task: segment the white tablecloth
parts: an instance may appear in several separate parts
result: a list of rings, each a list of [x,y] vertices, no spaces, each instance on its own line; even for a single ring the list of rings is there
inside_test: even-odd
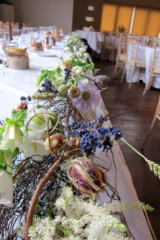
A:
[[[137,56],[137,60],[141,60],[146,62],[146,68],[145,75],[141,75],[140,78],[144,83],[146,83],[148,82],[151,69],[152,61],[153,60],[154,48],[152,48],[148,46],[142,46],[140,45],[138,49]],[[151,86],[155,87],[156,88],[160,89],[160,78],[156,77],[153,77]],[[126,79],[129,83],[130,79],[131,71],[127,70],[126,71]],[[132,82],[137,82],[138,80],[138,75],[136,74],[134,74],[132,80]],[[139,72],[139,68],[136,68],[135,71],[137,73]],[[131,60],[131,58],[128,59]],[[129,70],[129,67],[128,68]]]
[[[37,57],[34,61],[34,67],[30,69],[26,70],[18,70],[8,69],[8,75],[4,76],[0,76],[0,103],[1,101],[0,110],[0,121],[7,117],[11,118],[11,109],[16,108],[19,102],[20,102],[19,98],[24,95],[25,96],[31,95],[36,92],[37,88],[35,86],[35,81],[34,74],[40,72],[40,70],[45,69],[53,65],[57,58],[51,57]],[[124,201],[128,201],[137,202],[138,198],[132,182],[131,176],[129,171],[122,156],[122,160],[120,156],[121,152],[114,145],[113,151],[118,171],[118,191],[123,202]],[[148,226],[143,213],[141,210],[129,210],[124,212],[126,219],[130,229],[136,240],[152,240],[151,234],[149,230]],[[115,169],[113,163],[110,170],[107,174],[108,180],[111,185],[114,186],[115,173]],[[105,154],[103,153],[96,152],[97,156],[101,158],[106,160]],[[101,193],[101,199],[104,201],[108,201],[106,194]],[[98,117],[102,112],[100,108],[101,107],[97,107],[96,113]],[[102,161],[98,162],[103,165],[106,167],[106,163]],[[111,126],[110,121],[107,121],[106,125]],[[112,154],[109,154],[110,159]]]
[[[81,38],[82,38],[86,39],[88,43],[92,50],[93,50],[98,53],[102,52],[101,51],[101,45],[99,45],[99,43],[104,41],[104,37],[103,33],[99,32],[87,31],[81,30],[77,30],[78,33],[81,33]]]

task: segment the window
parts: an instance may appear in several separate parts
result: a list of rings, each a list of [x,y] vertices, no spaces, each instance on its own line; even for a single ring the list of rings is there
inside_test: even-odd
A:
[[[105,30],[112,31],[118,31],[118,26],[123,25],[125,28],[125,32],[129,32],[131,28],[131,33],[136,34],[151,36],[158,36],[160,31],[160,11],[146,9],[140,8],[123,6],[119,6],[111,4],[104,4],[103,7],[102,11],[101,24],[101,31]],[[131,25],[131,21],[132,19],[132,23]]]
[[[158,36],[160,29],[160,12],[158,11],[150,11],[149,14],[146,28],[145,33],[145,35],[150,36]]]
[[[133,25],[132,32],[133,34],[137,34],[144,35],[145,34],[145,30],[148,16],[149,12],[149,10],[138,8],[136,8],[134,20]]]
[[[115,27],[116,18],[117,14],[117,9],[119,8],[115,5],[105,4],[104,3],[102,12],[101,25],[101,31],[106,30],[110,31],[114,31]]]
[[[123,25],[125,27],[125,31],[129,33],[131,20],[133,9],[132,7],[126,7],[120,6],[118,9],[117,20],[116,24],[116,28],[115,31],[118,31],[118,26]]]

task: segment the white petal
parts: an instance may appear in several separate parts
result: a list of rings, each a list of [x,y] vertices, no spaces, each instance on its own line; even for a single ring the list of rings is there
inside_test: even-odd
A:
[[[8,174],[3,171],[1,172],[0,173],[0,204],[4,204],[9,207],[12,207],[13,205],[13,184],[12,177]]]
[[[31,157],[31,156],[35,155],[32,159],[36,161],[42,160],[42,156],[44,155],[48,155],[48,153],[45,148],[43,140],[42,141],[38,141],[34,142],[34,141],[26,143],[23,146],[24,155],[27,159],[27,157]],[[36,146],[36,149],[33,147]],[[38,156],[39,155],[41,156]]]
[[[12,153],[14,151],[16,147],[20,148],[22,143],[22,139],[20,137],[20,131],[19,127],[15,124],[7,124],[5,131],[4,136],[1,143],[0,148],[0,149],[5,150],[9,148]]]

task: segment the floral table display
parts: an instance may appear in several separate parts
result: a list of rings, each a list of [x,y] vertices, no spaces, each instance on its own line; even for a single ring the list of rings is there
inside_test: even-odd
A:
[[[80,40],[80,36],[73,32],[66,40],[63,57],[57,62],[57,66],[53,71],[43,70],[36,83],[39,88],[32,98],[22,96],[21,101],[16,110],[12,110],[11,118],[6,118],[5,122],[1,122],[0,135],[0,198],[1,210],[0,235],[1,239],[16,239],[20,238],[28,240],[68,239],[86,239],[91,240],[102,239],[132,239],[132,235],[123,213],[124,210],[133,209],[153,210],[151,206],[138,202],[121,202],[117,187],[117,170],[112,149],[119,139],[123,141],[135,151],[140,154],[122,138],[122,132],[114,127],[106,127],[105,123],[109,118],[108,113],[101,103],[100,90],[106,89],[105,82],[109,77],[103,76],[93,76],[96,72],[90,56],[86,53],[86,49]],[[156,176],[160,177],[160,166],[142,156]],[[113,187],[110,183],[107,174],[110,169],[109,163],[115,166],[115,183]],[[105,167],[98,163],[97,159],[101,161],[101,155],[97,155],[97,149],[106,154]],[[101,191],[105,192],[109,199],[108,203],[102,203],[98,201]],[[96,117],[96,109],[100,105],[102,114]],[[112,155],[112,160],[107,156],[110,151]]]

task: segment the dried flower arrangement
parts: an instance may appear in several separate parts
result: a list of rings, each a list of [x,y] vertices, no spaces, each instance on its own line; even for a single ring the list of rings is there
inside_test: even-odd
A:
[[[108,114],[103,105],[101,111],[103,115],[97,116],[95,110],[101,103],[100,91],[105,87],[106,76],[94,76],[95,72],[92,61],[80,39],[79,35],[73,33],[66,39],[63,58],[58,61],[57,65],[53,71],[42,70],[37,80],[38,91],[31,97],[22,97],[17,109],[13,109],[11,119],[7,118],[0,130],[0,198],[1,210],[0,235],[1,239],[18,239],[18,237],[33,240],[38,239],[42,240],[57,239],[86,239],[91,240],[102,239],[121,239],[126,240],[131,239],[132,235],[123,214],[123,209],[144,209],[152,211],[152,207],[139,202],[135,203],[121,202],[117,187],[117,181],[113,187],[107,179],[107,168],[100,166],[97,162],[96,150],[99,149],[107,155],[111,150],[113,163],[115,166],[114,155],[111,148],[120,139],[132,148],[122,137],[122,132],[114,127],[106,127],[105,123],[108,119]],[[150,161],[141,155],[149,165],[151,170],[160,178],[160,166]],[[104,191],[109,197],[110,203],[99,204],[98,200],[100,191]]]
[[[122,25],[118,26],[118,32],[120,32],[124,33],[126,29],[125,28],[123,25],[121,26]]]

